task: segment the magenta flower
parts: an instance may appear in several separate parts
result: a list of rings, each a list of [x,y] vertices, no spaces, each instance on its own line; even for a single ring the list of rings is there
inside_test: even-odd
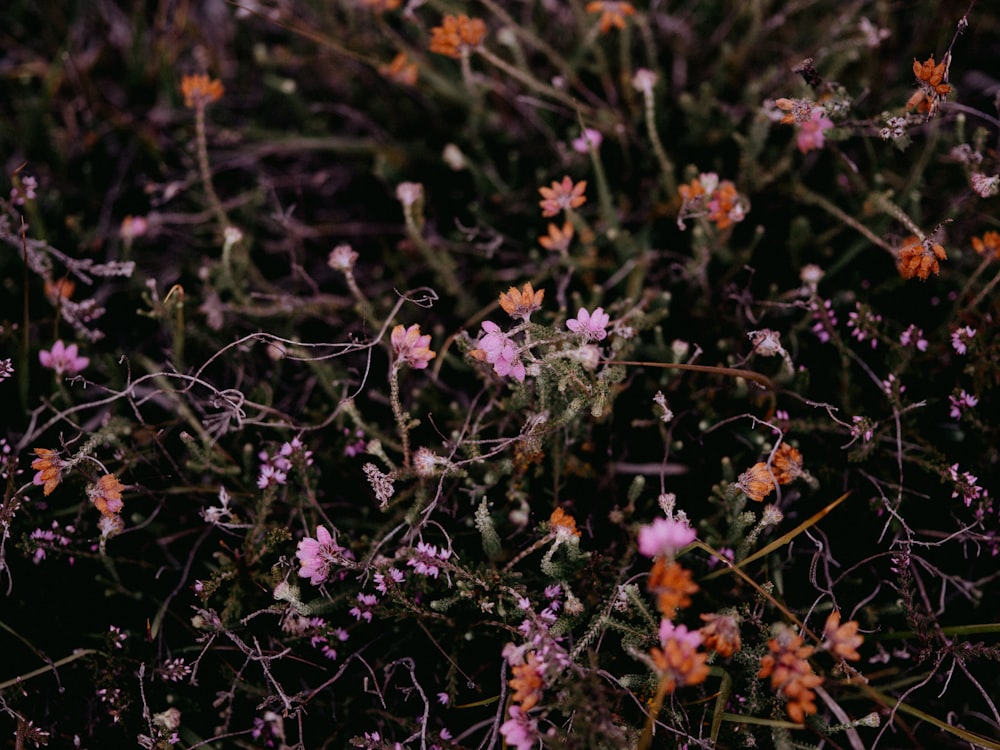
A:
[[[425,369],[431,359],[437,356],[429,347],[431,335],[421,335],[419,323],[407,327],[400,325],[395,326],[391,334],[391,343],[394,351],[399,358],[399,362],[403,362],[415,369]]]
[[[57,376],[65,374],[74,376],[88,366],[89,358],[78,355],[78,348],[76,344],[65,345],[62,340],[57,340],[49,351],[43,350],[39,352],[39,360],[43,367],[54,370]]]
[[[825,114],[822,108],[817,107],[812,110],[810,119],[801,122],[796,139],[799,150],[803,153],[822,148],[825,142],[824,131],[833,127],[833,123]]]
[[[497,324],[487,320],[481,324],[484,332],[478,343],[478,349],[482,354],[486,361],[492,364],[495,372],[502,377],[509,375],[522,383],[526,373],[525,368],[520,358],[520,354],[514,342],[501,330]]]
[[[342,564],[353,557],[351,553],[338,545],[329,532],[324,526],[318,526],[316,532],[316,538],[306,537],[299,542],[296,555],[300,563],[299,576],[309,578],[312,585],[319,585],[329,580],[331,568],[335,565]]]
[[[606,327],[610,321],[609,315],[605,313],[602,307],[597,307],[592,314],[584,308],[580,308],[575,319],[571,319],[566,322],[567,327],[570,331],[585,335],[588,340],[602,340],[607,336]]]
[[[649,557],[664,556],[670,558],[674,557],[679,550],[694,541],[696,535],[694,530],[685,522],[673,519],[656,518],[651,525],[642,527],[638,535],[638,544],[640,553]]]

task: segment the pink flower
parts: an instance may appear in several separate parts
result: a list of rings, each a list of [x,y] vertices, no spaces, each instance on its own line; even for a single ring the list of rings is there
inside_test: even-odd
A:
[[[316,532],[316,538],[307,537],[299,542],[296,555],[300,563],[299,576],[309,578],[312,585],[319,585],[330,579],[330,570],[332,566],[343,563],[353,557],[349,551],[339,546],[324,526],[318,526]]]
[[[520,382],[524,380],[526,372],[523,364],[520,359],[520,354],[515,344],[493,321],[484,321],[481,326],[484,333],[479,340],[477,351],[481,352],[486,361],[493,365],[494,371],[502,377],[510,375]]]
[[[969,326],[965,326],[952,332],[951,337],[951,342],[953,349],[959,354],[964,356],[967,352],[968,344],[975,336],[977,331]]]
[[[664,556],[670,558],[674,557],[679,550],[692,542],[696,536],[695,531],[686,523],[674,519],[656,518],[650,526],[645,526],[640,529],[638,536],[638,544],[640,553],[649,557]]]
[[[602,307],[597,307],[592,314],[584,308],[580,308],[575,319],[568,320],[566,326],[571,332],[584,334],[588,340],[602,340],[607,336],[606,327],[610,320],[609,315],[605,313]]]
[[[693,651],[699,647],[702,643],[702,635],[699,630],[689,631],[685,625],[675,625],[669,620],[665,618],[660,621],[659,636],[661,645],[666,645],[668,641],[674,641],[679,645],[687,648]]]
[[[537,722],[522,711],[520,706],[512,705],[509,710],[509,719],[501,725],[500,732],[508,745],[516,750],[532,750],[538,743],[538,733]]]
[[[588,154],[591,146],[596,150],[599,149],[603,139],[601,132],[591,128],[585,128],[582,134],[572,141],[572,148],[577,152],[583,154]]]
[[[62,340],[57,340],[49,351],[43,350],[39,352],[39,359],[42,366],[54,370],[57,376],[62,374],[75,375],[88,366],[89,358],[78,355],[78,348],[76,344],[65,345]]]
[[[812,110],[810,118],[800,124],[796,139],[799,150],[803,153],[822,148],[825,142],[824,131],[833,127],[833,122],[826,117],[822,108],[817,107]]]
[[[426,369],[430,360],[436,357],[436,353],[429,349],[431,339],[430,335],[421,335],[419,323],[407,327],[400,325],[395,326],[391,334],[391,344],[400,361],[405,363],[416,369]]]

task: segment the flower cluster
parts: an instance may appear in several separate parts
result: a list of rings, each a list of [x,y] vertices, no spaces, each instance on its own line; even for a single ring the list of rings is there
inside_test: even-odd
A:
[[[788,484],[804,474],[802,466],[802,456],[799,451],[784,441],[774,452],[769,464],[765,462],[758,462],[740,475],[737,481],[737,486],[747,497],[757,502],[762,502],[778,484]]]
[[[650,653],[660,681],[660,690],[671,694],[677,687],[698,684],[706,680],[710,671],[707,665],[708,653],[696,651],[703,643],[700,631],[690,631],[683,625],[675,625],[668,619],[662,619],[659,630],[660,646],[651,648]]]
[[[442,547],[440,551],[436,545],[418,542],[415,549],[415,554],[408,559],[406,564],[414,569],[414,573],[437,579],[440,573],[439,563],[448,561],[452,555],[451,551]]]
[[[354,557],[353,553],[349,550],[340,546],[326,528],[321,525],[316,528],[316,538],[305,537],[298,543],[296,555],[300,565],[299,576],[309,579],[312,585],[318,586],[332,579],[332,572],[335,567],[343,567],[350,564]]]
[[[900,274],[904,279],[909,279],[915,276],[923,280],[928,279],[930,275],[937,275],[939,271],[939,261],[948,259],[943,246],[928,239],[921,240],[913,234],[905,238],[898,254],[898,266]]]
[[[935,112],[943,100],[951,91],[951,86],[946,82],[951,59],[950,55],[946,55],[944,61],[937,64],[933,55],[923,62],[913,61],[913,72],[919,87],[906,103],[906,109],[912,109],[929,116]]]
[[[264,450],[258,452],[258,458],[261,462],[257,482],[257,487],[262,489],[274,485],[286,485],[288,473],[293,466],[293,461],[300,460],[303,466],[310,466],[313,461],[313,453],[306,448],[299,438],[297,437],[282,444],[276,454],[270,454]]]
[[[395,326],[391,333],[391,344],[399,364],[406,364],[415,369],[425,369],[431,360],[436,357],[436,353],[429,348],[431,338],[429,334],[421,335],[419,323],[406,327],[399,325]]]
[[[784,625],[778,625],[775,636],[769,640],[768,646],[770,653],[762,657],[758,678],[770,677],[772,689],[786,701],[786,713],[793,721],[802,723],[806,715],[817,713],[814,689],[823,683],[823,678],[815,673],[807,660],[816,651],[814,647],[803,645],[803,638]]]
[[[32,483],[37,486],[43,486],[43,495],[48,496],[58,485],[62,479],[62,470],[66,465],[55,450],[43,448],[34,448],[37,458],[33,460],[31,466],[36,472]]]
[[[503,332],[497,324],[487,320],[481,324],[482,332],[477,343],[477,347],[469,352],[470,356],[493,365],[494,372],[501,377],[509,375],[519,382],[523,382],[526,374],[525,366],[521,360],[520,351],[517,345],[507,333]]]
[[[484,21],[477,18],[470,19],[467,15],[463,14],[457,16],[449,14],[444,17],[440,26],[432,28],[432,36],[430,44],[430,51],[439,54],[454,58],[459,58],[480,46],[486,34],[487,29]]]
[[[626,17],[634,15],[635,9],[632,3],[607,0],[595,0],[587,4],[586,9],[587,13],[600,13],[599,25],[600,33],[605,34],[613,28],[625,29]]]
[[[181,91],[184,97],[185,106],[189,108],[198,108],[217,101],[222,97],[224,90],[222,83],[216,79],[211,79],[207,74],[185,75],[181,82]]]
[[[682,230],[686,228],[684,220],[692,217],[705,216],[720,230],[726,229],[744,219],[746,214],[746,201],[737,191],[733,183],[728,180],[719,180],[717,173],[703,173],[698,177],[678,188],[682,200],[682,204],[678,214],[678,225]]]
[[[499,301],[501,308],[513,318],[527,321],[532,313],[540,309],[544,294],[544,290],[534,291],[532,284],[529,282],[524,284],[521,290],[513,286],[505,293],[499,294]]]
[[[973,237],[971,243],[975,251],[981,255],[991,256],[995,260],[1000,260],[1000,232],[994,231],[989,231],[984,233],[981,237]]]

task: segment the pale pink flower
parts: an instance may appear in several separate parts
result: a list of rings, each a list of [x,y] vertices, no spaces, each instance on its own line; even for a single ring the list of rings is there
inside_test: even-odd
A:
[[[300,563],[299,576],[309,578],[312,585],[319,585],[330,579],[331,566],[341,564],[352,557],[351,553],[338,545],[329,532],[324,526],[318,526],[316,532],[316,538],[306,537],[299,542],[296,555]]]
[[[481,324],[484,333],[479,340],[477,351],[481,351],[486,361],[493,365],[494,371],[502,377],[510,375],[520,382],[524,380],[526,372],[517,347],[507,334],[503,332],[497,324],[487,320]]]
[[[580,308],[575,319],[568,320],[566,326],[570,331],[585,335],[588,340],[602,340],[607,336],[606,327],[610,321],[609,315],[605,313],[602,307],[597,307],[592,314],[584,308]]]
[[[395,326],[391,334],[391,344],[400,361],[407,364],[415,369],[425,369],[431,359],[437,356],[429,347],[431,335],[421,335],[419,323],[407,327],[400,325]]]
[[[833,127],[833,122],[826,116],[822,108],[817,107],[812,110],[810,118],[800,124],[796,138],[798,149],[803,153],[822,148],[825,142],[824,132]]]
[[[88,357],[79,356],[77,344],[65,345],[62,340],[57,340],[49,351],[43,350],[39,352],[39,359],[42,366],[55,371],[56,375],[75,375],[87,367],[90,361]]]
[[[531,750],[537,746],[539,736],[537,722],[521,710],[521,706],[511,705],[509,712],[510,718],[500,726],[500,731],[508,746],[517,750]]]
[[[689,631],[685,625],[674,625],[669,619],[663,618],[661,622],[659,630],[659,638],[661,645],[666,645],[668,641],[673,641],[692,650],[697,649],[702,643],[702,633],[698,630]]]
[[[572,147],[577,153],[585,154],[589,153],[590,148],[599,149],[603,139],[603,135],[600,131],[590,128],[585,128],[582,134],[571,142]]]
[[[663,556],[671,558],[675,556],[678,551],[692,542],[696,536],[695,531],[685,522],[673,519],[656,518],[651,525],[642,527],[638,535],[638,544],[640,553],[649,557]]]

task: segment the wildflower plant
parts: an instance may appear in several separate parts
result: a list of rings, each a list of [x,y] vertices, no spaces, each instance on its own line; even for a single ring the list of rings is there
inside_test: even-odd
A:
[[[770,3],[403,3],[396,0],[195,4],[168,23],[137,1],[59,9],[13,0],[6,19],[8,76],[0,77],[0,150],[7,155],[0,193],[0,394],[7,398],[0,428],[0,733],[15,747],[533,748],[1000,746],[997,669],[998,441],[998,113],[989,79],[1000,16],[991,4]]]

